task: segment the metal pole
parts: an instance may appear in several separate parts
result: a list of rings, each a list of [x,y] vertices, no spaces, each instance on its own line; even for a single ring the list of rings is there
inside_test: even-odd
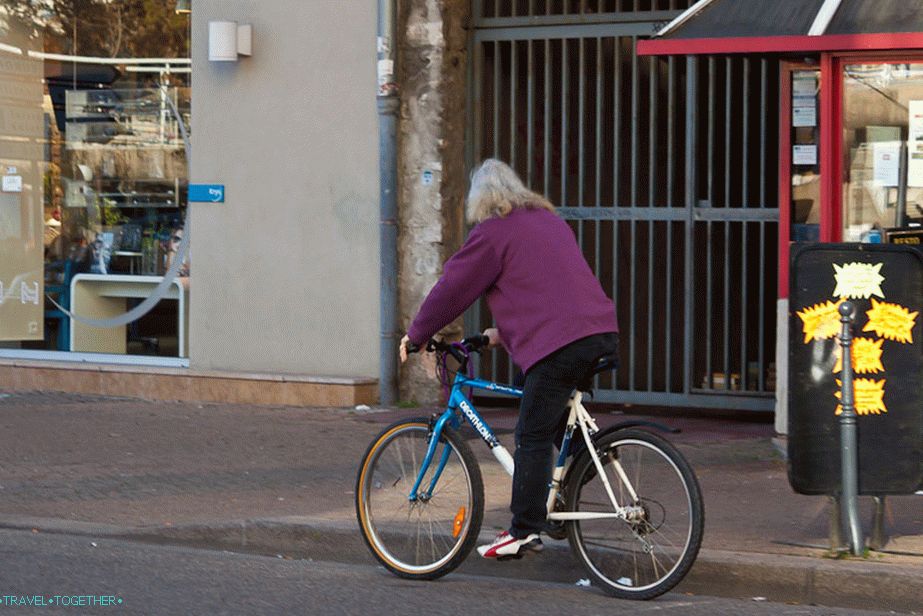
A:
[[[698,148],[697,134],[698,128],[698,57],[686,56],[687,73],[686,80],[685,122],[686,139],[685,144],[685,173],[684,184],[686,217],[684,233],[685,251],[684,278],[684,320],[687,328],[683,343],[683,393],[688,395],[694,386],[692,372],[693,344],[695,335],[693,294],[694,276],[693,265],[696,261],[695,230],[695,211],[697,202]]]
[[[853,373],[851,358],[852,335],[851,328],[854,318],[855,308],[852,302],[845,300],[838,309],[841,316],[842,329],[840,338],[842,354],[842,375],[840,428],[841,446],[841,475],[842,479],[840,504],[842,508],[842,519],[846,520],[851,553],[858,556],[864,547],[861,527],[858,514],[858,466],[857,443],[857,424],[854,406]]]
[[[397,127],[400,98],[394,72],[394,58],[396,0],[378,0],[378,35],[377,44],[378,60],[377,64],[378,86],[377,103],[379,118],[380,225],[380,318],[379,401],[382,406],[394,405],[398,396],[397,360],[398,346],[398,308],[397,285],[398,266],[397,247],[398,223],[397,190]]]
[[[869,547],[874,550],[879,550],[885,547],[888,542],[888,538],[884,528],[885,506],[885,496],[873,496],[874,507],[872,528],[871,535],[869,539]]]
[[[897,192],[897,202],[895,220],[895,227],[906,227],[907,195],[908,154],[907,142],[902,141],[900,145],[899,160],[899,174]]]

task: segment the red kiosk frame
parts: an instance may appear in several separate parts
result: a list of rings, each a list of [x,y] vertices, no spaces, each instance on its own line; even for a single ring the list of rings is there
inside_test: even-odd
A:
[[[779,171],[778,298],[788,298],[789,274],[789,247],[791,240],[792,207],[791,203],[792,191],[790,171],[792,167],[792,110],[791,73],[796,70],[819,69],[819,113],[820,135],[818,146],[818,159],[820,170],[820,242],[842,242],[843,130],[844,64],[859,62],[923,62],[923,33],[888,33],[709,38],[652,39],[638,42],[638,55],[777,54],[793,59],[781,62],[779,120]],[[820,58],[816,66],[794,58],[804,58],[806,53]]]

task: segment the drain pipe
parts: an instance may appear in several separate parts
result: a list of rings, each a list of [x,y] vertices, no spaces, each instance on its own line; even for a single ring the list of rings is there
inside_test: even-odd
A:
[[[396,0],[378,0],[377,72],[378,80],[377,104],[379,119],[380,226],[380,320],[379,403],[384,406],[396,404],[398,396],[398,300],[397,289],[398,267],[397,244],[398,226],[397,187],[397,129],[399,105],[399,92],[394,73],[395,59],[395,40]]]

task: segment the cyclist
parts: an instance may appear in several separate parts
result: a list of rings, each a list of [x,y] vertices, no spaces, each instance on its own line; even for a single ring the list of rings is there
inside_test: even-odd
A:
[[[498,327],[485,330],[493,345],[502,344],[525,373],[524,391],[515,436],[515,466],[511,501],[512,523],[490,544],[477,548],[484,558],[514,558],[543,548],[540,535],[546,524],[546,497],[551,477],[553,444],[571,392],[597,358],[616,353],[618,328],[613,302],[608,298],[587,263],[568,224],[557,216],[554,206],[543,197],[527,189],[513,170],[501,161],[488,158],[473,172],[465,210],[468,222],[475,225],[461,249],[446,262],[441,278],[429,293],[400,344],[400,360],[405,362],[410,343],[419,347],[463,313],[483,293]]]

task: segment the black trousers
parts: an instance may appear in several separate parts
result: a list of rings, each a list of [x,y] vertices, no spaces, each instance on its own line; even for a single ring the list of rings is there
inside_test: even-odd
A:
[[[553,465],[552,457],[554,441],[565,415],[569,398],[580,379],[600,356],[617,352],[618,335],[614,333],[589,336],[571,343],[543,359],[529,369],[525,376],[524,390],[516,432],[515,468],[512,487],[511,510],[513,516],[510,533],[513,537],[523,538],[544,528],[547,516],[546,503]]]

